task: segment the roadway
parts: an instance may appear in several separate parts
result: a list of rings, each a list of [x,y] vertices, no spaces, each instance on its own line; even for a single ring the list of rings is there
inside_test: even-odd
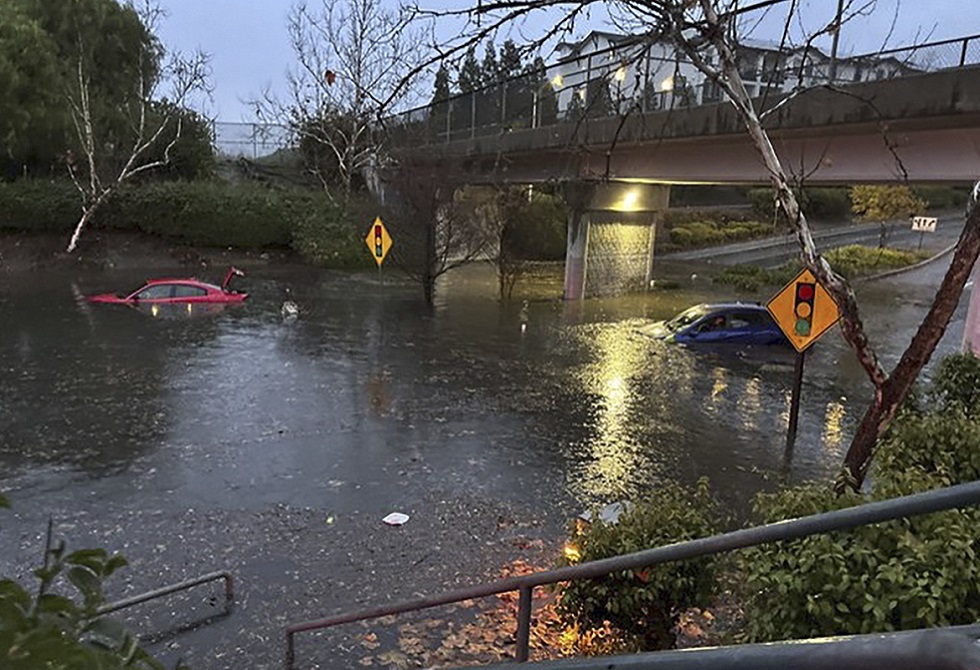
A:
[[[795,235],[789,234],[776,237],[687,251],[657,254],[657,260],[672,262],[703,262],[722,265],[751,264],[769,268],[776,267],[798,256],[799,246]],[[908,220],[893,221],[886,224],[886,246],[904,249],[916,249],[919,245],[921,236],[923,249],[940,250],[956,242],[963,227],[963,215],[959,213],[946,213],[937,217],[939,221],[935,233],[920,233],[912,231]],[[880,223],[862,224],[842,224],[814,232],[814,239],[819,249],[827,249],[854,244],[878,245],[881,233]]]

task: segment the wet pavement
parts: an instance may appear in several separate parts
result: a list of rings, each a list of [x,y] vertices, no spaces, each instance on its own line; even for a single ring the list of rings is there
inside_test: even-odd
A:
[[[24,575],[40,556],[47,515],[72,547],[99,544],[124,553],[133,564],[110,583],[110,598],[121,597],[217,569],[232,569],[239,583],[239,600],[232,614],[176,636],[173,632],[220,612],[208,588],[132,612],[132,626],[153,636],[152,650],[171,662],[181,657],[195,668],[278,667],[282,657],[282,630],[291,622],[486,580],[508,560],[555,544],[566,520],[586,506],[644,494],[666,479],[692,481],[703,474],[733,510],[744,510],[754,492],[784,482],[828,478],[835,473],[871,386],[835,331],[825,336],[808,358],[797,447],[789,454],[784,447],[793,357],[788,352],[737,357],[721,351],[695,351],[648,341],[638,329],[696,302],[733,297],[701,277],[686,275],[680,289],[566,305],[558,299],[561,277],[547,269],[520,286],[515,301],[499,303],[492,271],[480,265],[462,270],[441,287],[437,308],[425,309],[417,288],[391,275],[330,273],[296,266],[255,264],[241,286],[253,294],[244,306],[222,310],[156,310],[84,303],[83,295],[134,288],[145,278],[141,272],[70,270],[3,275],[0,291],[0,486],[16,507],[0,514],[0,574]],[[949,258],[932,266],[857,288],[870,335],[886,362],[898,360]],[[337,667],[338,647],[326,643],[301,649],[301,667]],[[940,351],[958,349],[967,305],[964,298]],[[392,510],[409,513],[410,522],[397,530],[379,523]],[[284,318],[280,305],[289,298],[300,306],[298,318]]]

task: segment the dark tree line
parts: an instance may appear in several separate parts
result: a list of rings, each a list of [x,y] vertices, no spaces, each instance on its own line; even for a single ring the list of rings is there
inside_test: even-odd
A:
[[[538,56],[531,57],[511,40],[506,40],[498,51],[492,41],[485,42],[482,59],[478,58],[476,46],[469,47],[458,64],[442,63],[436,73],[429,120],[430,133],[452,137],[473,128],[498,125],[503,129],[527,128],[554,123],[558,117],[558,102],[555,88],[548,78],[544,61]]]
[[[163,77],[165,49],[133,6],[110,0],[74,0],[70,2],[46,2],[39,0],[5,0],[0,3],[0,177],[8,179],[34,175],[65,174],[67,164],[80,161],[83,151],[73,119],[71,100],[77,88],[79,71],[84,72],[91,118],[101,154],[125,153],[132,141],[133,117],[144,93]],[[150,123],[166,117],[180,118],[183,130],[163,173],[190,178],[211,172],[213,164],[211,131],[208,122],[195,112],[158,98],[145,107]],[[147,160],[160,160],[175,132],[177,123],[169,136],[160,136],[143,156]],[[127,158],[123,155],[115,160],[121,163]]]

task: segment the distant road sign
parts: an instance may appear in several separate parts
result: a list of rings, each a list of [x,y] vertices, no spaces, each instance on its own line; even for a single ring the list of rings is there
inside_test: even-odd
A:
[[[392,245],[392,240],[380,218],[378,216],[365,239],[366,244],[371,252],[378,266],[381,266]]]
[[[802,352],[840,319],[840,311],[835,301],[808,269],[804,269],[768,302],[767,308],[775,320],[796,350]]]
[[[937,218],[933,217],[912,217],[912,230],[920,232],[935,232],[937,223]]]

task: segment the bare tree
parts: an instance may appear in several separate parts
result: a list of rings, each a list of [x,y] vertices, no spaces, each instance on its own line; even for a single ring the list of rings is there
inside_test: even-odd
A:
[[[414,87],[401,85],[409,71],[420,62],[424,54],[420,33],[410,25],[408,14],[385,0],[320,0],[314,3],[300,2],[291,8],[287,24],[291,45],[297,60],[296,68],[287,72],[288,89],[284,100],[269,91],[253,103],[259,119],[286,124],[293,134],[310,170],[328,192],[334,186],[339,186],[345,198],[365,172],[375,168],[378,155],[383,151],[384,135],[380,118],[414,94]]]
[[[527,204],[528,196],[526,189],[511,185],[497,184],[484,190],[484,196],[475,209],[474,215],[481,223],[480,227],[487,237],[486,252],[487,259],[494,267],[497,274],[499,298],[508,301],[512,296],[516,283],[525,272],[527,265],[526,261],[518,256],[512,240],[511,232],[519,217],[522,206]]]
[[[397,206],[387,216],[392,225],[392,237],[398,241],[393,247],[394,261],[408,276],[422,285],[426,304],[434,305],[436,283],[441,276],[485,255],[492,241],[492,236],[486,229],[474,223],[482,220],[473,210],[473,205],[457,191],[459,185],[452,180],[453,169],[404,159],[391,182],[398,196]]]
[[[668,39],[711,81],[719,85],[730,100],[767,169],[775,197],[797,236],[802,264],[809,268],[835,299],[842,312],[842,333],[874,386],[874,396],[854,436],[836,484],[837,490],[860,487],[872,461],[874,450],[945,331],[980,249],[980,182],[974,190],[967,210],[965,226],[950,266],[931,307],[905,352],[890,374],[885,370],[865,333],[858,304],[850,284],[834,270],[816,248],[809,224],[794,191],[802,175],[795,180],[776,152],[763,123],[764,118],[815,84],[800,76],[794,92],[766,107],[768,96],[759,101],[750,96],[739,68],[739,31],[745,28],[744,13],[788,4],[785,17],[784,43],[799,9],[798,0],[766,0],[739,8],[738,0],[616,0],[608,3],[597,0],[484,0],[476,8],[420,13],[457,19],[468,19],[471,30],[445,52],[454,55],[498,30],[520,23],[526,25],[526,19],[537,12],[550,10],[548,28],[540,43],[571,30],[595,6],[606,5],[614,23],[638,35],[634,52],[642,55],[646,46]],[[835,33],[848,19],[875,10],[875,0],[848,0],[831,22],[805,40],[808,48],[818,35]]]
[[[86,55],[88,47],[79,35],[74,75],[66,94],[79,147],[83,155],[79,163],[69,150],[66,162],[69,173],[82,198],[82,213],[75,227],[66,250],[70,254],[76,249],[80,236],[99,208],[121,185],[137,176],[169,164],[171,151],[181,137],[182,127],[181,112],[192,96],[199,93],[210,94],[209,56],[201,52],[186,57],[179,53],[172,53],[159,71],[144,61],[154,55],[154,50],[140,49],[131,56],[137,61],[135,69],[139,74],[135,92],[127,99],[122,110],[125,128],[117,146],[115,141],[117,129],[111,129],[94,110],[89,69],[95,66]],[[156,4],[146,0],[138,7],[128,4],[139,16],[149,35],[153,35],[163,12]],[[163,144],[162,156],[152,157],[153,149]]]

